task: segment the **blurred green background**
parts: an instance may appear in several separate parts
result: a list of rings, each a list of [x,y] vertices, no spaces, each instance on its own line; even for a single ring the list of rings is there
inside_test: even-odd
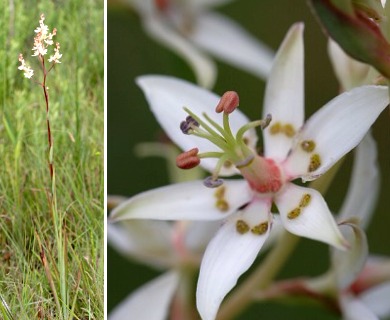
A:
[[[152,115],[141,91],[135,84],[134,77],[146,74],[164,74],[195,81],[194,75],[186,63],[173,53],[155,42],[146,35],[142,29],[139,17],[131,9],[120,4],[109,2],[107,17],[108,25],[108,155],[107,160],[108,194],[118,194],[128,196],[169,183],[164,161],[157,158],[137,158],[134,154],[134,146],[140,142],[155,141],[161,132],[158,124]],[[338,85],[331,68],[326,49],[326,38],[305,1],[274,0],[239,0],[215,9],[240,23],[244,28],[273,49],[277,49],[289,27],[295,22],[302,20],[305,24],[305,72],[306,118],[337,94]],[[389,200],[390,180],[390,145],[389,114],[387,109],[374,125],[373,131],[378,144],[382,181],[376,214],[368,230],[369,246],[372,253],[390,255],[390,237],[387,229],[390,224]],[[265,83],[257,78],[218,61],[218,78],[213,91],[220,94],[228,90],[236,90],[240,96],[240,108],[252,119],[259,119],[261,112]],[[157,272],[142,265],[125,260],[108,246],[108,310],[110,310],[133,290],[155,276]],[[328,251],[326,246],[314,241],[303,240],[278,278],[282,278],[304,275],[316,275],[326,271],[328,264]],[[310,305],[304,308],[290,304],[262,303],[253,306],[238,319],[314,319],[339,319],[320,306]],[[353,157],[349,155],[326,198],[331,209],[336,213],[340,205],[347,187]]]

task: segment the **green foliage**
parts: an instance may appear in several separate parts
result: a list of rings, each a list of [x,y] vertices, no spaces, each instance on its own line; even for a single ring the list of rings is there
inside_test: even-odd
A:
[[[4,13],[0,21],[0,151],[1,158],[0,175],[0,294],[9,307],[12,317],[19,319],[59,319],[61,315],[66,319],[104,319],[103,287],[103,249],[104,245],[103,206],[103,130],[104,126],[103,107],[103,29],[103,1],[95,0],[82,1],[74,0],[65,1],[43,0],[38,2],[14,0],[0,3],[0,12]],[[41,13],[46,15],[45,23],[51,28],[57,28],[56,40],[61,44],[62,61],[47,75],[50,98],[50,120],[54,144],[53,156],[56,170],[55,179],[57,199],[57,215],[52,212],[50,204],[51,182],[48,167],[48,156],[45,103],[42,88],[34,82],[43,79],[36,57],[31,57],[34,33]],[[18,53],[23,53],[25,60],[36,70],[33,79],[26,79],[18,68]],[[60,311],[56,304],[41,256],[42,248],[61,307]],[[60,277],[62,268],[66,271],[64,277]],[[5,311],[0,306],[0,314]],[[62,244],[63,252],[58,251]]]

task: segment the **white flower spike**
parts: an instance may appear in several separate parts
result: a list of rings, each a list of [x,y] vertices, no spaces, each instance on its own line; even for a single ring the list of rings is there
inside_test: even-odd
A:
[[[240,275],[249,268],[270,233],[272,226],[271,203],[275,203],[279,210],[281,221],[285,228],[294,234],[321,241],[340,249],[348,246],[321,195],[313,189],[296,186],[291,181],[297,178],[312,180],[323,174],[339,159],[357,145],[372,124],[389,102],[387,88],[378,86],[365,86],[340,95],[317,112],[304,125],[303,86],[303,24],[298,23],[291,28],[276,56],[266,91],[264,120],[249,122],[245,116],[236,109],[238,101],[230,92],[219,100],[216,95],[181,80],[163,76],[144,76],[136,80],[144,91],[153,112],[171,139],[185,150],[199,149],[185,154],[180,161],[187,160],[194,164],[194,157],[198,157],[202,166],[212,174],[203,184],[196,182],[157,189],[132,198],[111,213],[111,221],[142,218],[159,219],[224,220],[223,224],[206,250],[202,263],[198,283],[197,306],[203,320],[214,319],[222,300],[235,284]],[[262,127],[264,134],[265,155],[258,155],[255,150],[254,127]],[[240,172],[245,180],[223,181],[218,176],[231,174]],[[217,105],[216,114],[213,109]]]

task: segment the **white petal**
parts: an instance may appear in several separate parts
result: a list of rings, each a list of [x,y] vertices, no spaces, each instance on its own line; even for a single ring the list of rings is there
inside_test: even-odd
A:
[[[169,48],[179,55],[189,63],[195,74],[198,82],[202,87],[209,88],[213,87],[216,79],[217,71],[215,65],[212,60],[211,60],[186,39],[164,22],[161,18],[154,14],[153,16],[147,17],[143,20],[145,29],[155,40]]]
[[[137,260],[159,268],[166,268],[172,266],[175,261],[175,256],[172,247],[171,239],[172,233],[172,225],[164,221],[155,221],[134,220],[130,221],[125,221],[115,224],[107,224],[107,238],[108,244],[125,257]]]
[[[236,224],[238,220],[246,221],[250,227],[268,221],[270,226],[272,217],[269,213],[271,203],[269,202],[256,202],[249,205],[244,211],[231,216],[220,229],[207,248],[202,261],[198,283],[197,292],[197,304],[198,310],[203,320],[213,320],[225,295],[234,287],[239,277],[251,266],[264,242],[268,236],[271,228],[268,228],[267,232],[262,235],[256,235],[249,231],[244,234],[239,234],[236,229]]]
[[[369,307],[358,298],[351,295],[345,294],[340,297],[340,305],[342,310],[343,316],[343,320],[379,320],[379,318],[371,311]]]
[[[283,128],[289,124],[296,133],[301,127],[304,120],[304,56],[303,35],[304,25],[301,23],[296,23],[291,27],[282,44],[276,56],[266,88],[263,113],[263,119],[268,114],[272,114],[272,120],[268,128],[264,129],[264,141],[265,155],[279,161],[284,160],[288,152],[292,145],[292,140],[293,136],[288,136],[282,132],[270,134],[278,124]]]
[[[173,141],[182,149],[186,151],[195,147],[199,148],[199,152],[220,151],[218,147],[206,140],[190,135],[183,134],[180,129],[180,123],[188,116],[183,109],[184,105],[199,116],[204,112],[208,114],[212,119],[222,125],[222,114],[215,113],[215,108],[221,98],[213,93],[188,82],[171,77],[163,76],[143,76],[136,79],[137,83],[143,90],[149,103],[150,108],[161,125],[172,141]],[[233,133],[237,132],[239,128],[248,123],[249,119],[242,113],[238,109],[230,116],[230,122]],[[256,146],[257,138],[255,130],[249,130],[245,136],[248,140],[248,145],[253,148]],[[201,164],[206,170],[210,171],[214,170],[217,160],[213,159],[202,159]],[[231,170],[223,169],[221,175],[230,175],[238,172],[232,168]]]
[[[141,287],[129,296],[118,305],[114,309],[108,316],[108,320],[144,319],[153,320],[163,320],[167,318],[171,301],[177,287],[179,280],[179,273],[172,271],[162,275]]]
[[[361,227],[364,228],[368,225],[374,211],[374,207],[377,199],[380,179],[378,170],[376,142],[375,141],[369,132],[356,149],[353,169],[347,195],[343,203],[338,220],[340,221],[353,217],[359,218]]]
[[[282,222],[284,226],[288,231],[297,235],[312,239],[321,241],[342,249],[345,249],[346,243],[325,201],[320,193],[313,189],[301,187],[290,183],[288,183],[280,193],[275,198],[275,202],[280,212]],[[300,207],[300,214],[295,218],[287,218],[290,212]],[[307,194],[310,199],[305,207],[300,206],[302,199]]]
[[[232,20],[220,14],[208,12],[204,12],[197,18],[194,30],[190,35],[190,39],[198,46],[220,59],[236,67],[240,68],[261,78],[264,79],[269,75],[271,68],[274,55],[271,50],[251,35],[238,24]]]
[[[342,233],[349,244],[349,249],[346,253],[339,250],[332,250],[332,255],[331,255],[333,267],[334,268],[338,287],[341,290],[348,288],[356,279],[364,267],[368,254],[368,248],[367,239],[365,233],[358,225],[351,222],[352,223],[346,223],[340,226]]]
[[[300,176],[305,180],[313,180],[324,173],[343,156],[358,144],[362,139],[378,116],[386,107],[389,103],[389,97],[388,88],[383,86],[363,86],[342,94],[337,97],[328,103],[313,115],[306,123],[294,142],[294,147],[285,164],[286,173],[294,178]],[[320,159],[320,164],[317,169],[313,168],[309,173],[309,166],[311,157],[317,154]],[[315,147],[313,151],[309,152],[302,150],[302,144],[306,141],[310,141],[314,142]]]
[[[116,221],[130,219],[146,219],[169,220],[219,220],[225,218],[244,204],[248,203],[252,197],[252,192],[247,184],[245,180],[228,180],[223,183],[224,193],[223,199],[226,203],[226,210],[222,210],[217,203],[222,199],[216,195],[222,193],[217,189],[208,188],[203,185],[203,181],[196,181],[186,182],[159,188],[141,193],[131,198],[120,205],[111,212],[110,217],[111,221]]]
[[[369,65],[358,61],[352,58],[344,52],[340,46],[336,42],[329,38],[328,45],[328,51],[333,68],[338,80],[342,87],[343,91],[349,90],[355,87],[360,86],[364,84],[370,84],[367,78],[369,73],[370,67]]]
[[[360,299],[378,316],[381,318],[390,317],[390,305],[389,301],[390,293],[390,282],[386,282],[376,286],[366,291],[360,295]]]

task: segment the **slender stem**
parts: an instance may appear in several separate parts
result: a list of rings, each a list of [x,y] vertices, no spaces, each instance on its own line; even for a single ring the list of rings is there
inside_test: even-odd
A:
[[[43,77],[42,86],[45,100],[46,108],[47,137],[48,141],[48,163],[50,175],[51,187],[51,194],[49,198],[50,207],[53,219],[58,255],[58,266],[60,277],[60,290],[62,306],[62,313],[60,306],[57,304],[59,311],[62,315],[61,318],[66,319],[68,318],[68,314],[66,280],[66,236],[64,240],[62,234],[63,230],[62,217],[58,214],[57,207],[56,186],[54,161],[53,152],[53,140],[50,122],[50,117],[49,96],[46,84],[47,75],[52,68],[54,64],[47,70],[45,64],[44,56],[39,56],[43,72]],[[52,288],[53,293],[58,300],[57,294]],[[53,280],[48,278],[49,282]]]
[[[253,295],[256,290],[265,288],[271,284],[273,280],[282,268],[294,250],[299,241],[300,238],[286,231],[281,236],[278,243],[259,266],[253,272],[227,299],[221,308],[217,318],[219,320],[228,320],[233,318],[247,307],[253,300]],[[310,183],[310,187],[324,194],[325,194],[343,162],[344,157],[337,163],[324,175],[318,179]]]

